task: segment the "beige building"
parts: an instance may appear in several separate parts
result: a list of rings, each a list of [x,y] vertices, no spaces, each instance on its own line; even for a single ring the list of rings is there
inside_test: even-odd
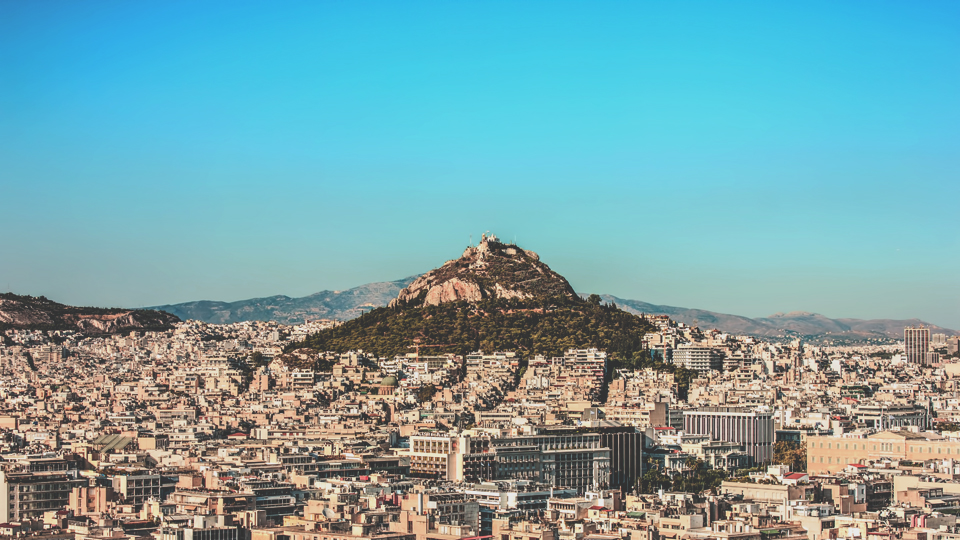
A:
[[[907,431],[892,432],[885,431],[862,438],[834,437],[809,437],[807,441],[807,471],[811,474],[830,474],[838,472],[850,465],[861,464],[866,461],[889,459],[893,461],[909,461],[922,462],[932,459],[960,459],[960,441],[947,440],[933,433],[915,433]]]

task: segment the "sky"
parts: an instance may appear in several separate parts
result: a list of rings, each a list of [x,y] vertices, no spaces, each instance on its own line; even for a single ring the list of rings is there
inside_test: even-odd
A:
[[[0,289],[80,305],[139,307],[204,299],[229,301],[278,294],[296,296],[416,275],[455,258],[485,230],[532,250],[580,291],[751,316],[801,310],[834,317],[913,318],[960,330],[960,2],[431,2],[57,1],[0,2]]]

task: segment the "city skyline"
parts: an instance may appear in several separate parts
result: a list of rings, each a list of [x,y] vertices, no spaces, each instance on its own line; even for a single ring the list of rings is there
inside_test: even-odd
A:
[[[0,105],[1,229],[9,255],[0,259],[0,285],[19,294],[44,295],[69,304],[136,307],[205,299],[234,300],[279,294],[296,296],[403,278],[438,267],[487,229],[536,252],[579,291],[755,317],[804,310],[832,317],[918,319],[960,330],[958,179],[958,58],[957,6],[950,3],[792,6],[763,4],[663,6],[614,4],[350,5],[177,4],[85,3],[9,3],[0,7]]]

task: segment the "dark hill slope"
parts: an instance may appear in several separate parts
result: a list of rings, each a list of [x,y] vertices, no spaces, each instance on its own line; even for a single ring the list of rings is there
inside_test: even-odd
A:
[[[174,315],[160,311],[111,308],[79,307],[69,306],[52,301],[44,297],[23,296],[4,292],[0,297],[0,330],[11,329],[52,330],[70,330],[93,334],[117,333],[136,330],[141,331],[161,331],[169,329],[180,320]]]
[[[422,354],[454,353],[463,355],[480,349],[490,352],[497,350],[515,350],[526,356],[538,354],[558,355],[568,348],[598,347],[623,360],[640,356],[642,335],[654,329],[644,318],[595,302],[586,302],[574,297],[560,296],[551,298],[505,299],[490,299],[472,303],[463,301],[416,307],[393,306],[374,310],[335,328],[315,334],[296,347],[304,346],[320,351],[343,351],[359,349],[387,357],[412,352],[412,340],[419,337],[421,345],[440,345],[420,350]]]

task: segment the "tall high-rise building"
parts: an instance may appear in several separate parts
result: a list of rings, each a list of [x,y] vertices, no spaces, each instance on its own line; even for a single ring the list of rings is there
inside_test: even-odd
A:
[[[911,327],[904,328],[904,339],[905,353],[909,363],[926,364],[930,341],[930,330],[921,326],[917,328]]]

